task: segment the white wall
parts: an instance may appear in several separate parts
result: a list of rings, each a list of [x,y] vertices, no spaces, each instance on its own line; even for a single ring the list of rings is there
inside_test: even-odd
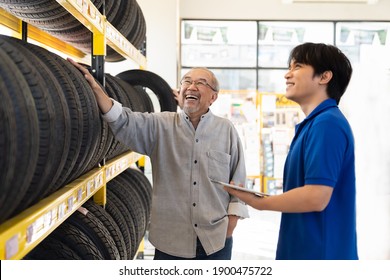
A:
[[[250,19],[273,20],[279,19],[282,20],[346,20],[390,20],[390,0],[379,0],[377,4],[373,5],[359,4],[301,4],[283,4],[281,0],[242,0],[238,1],[234,0],[180,0],[180,15],[182,18],[225,19]]]
[[[356,155],[357,189],[358,193],[357,202],[359,252],[361,259],[390,259],[390,144],[390,74],[389,69],[380,69],[373,64],[371,69],[361,68],[355,69],[354,80],[340,105],[350,121],[354,131],[356,140]],[[178,45],[178,23],[180,18],[191,19],[241,19],[264,20],[378,20],[390,21],[390,0],[379,0],[376,5],[354,4],[282,4],[282,0],[160,0],[138,0],[146,19],[147,27],[147,45],[148,69],[162,76],[170,85],[175,86],[177,77]],[[368,72],[378,71],[377,77],[367,80]]]
[[[154,72],[164,78],[168,83],[174,87],[176,87],[176,81],[178,46],[177,33],[178,35],[178,13],[177,9],[178,5],[178,0],[164,0],[160,1],[150,0],[139,0],[137,1],[143,12],[147,25],[147,69]]]

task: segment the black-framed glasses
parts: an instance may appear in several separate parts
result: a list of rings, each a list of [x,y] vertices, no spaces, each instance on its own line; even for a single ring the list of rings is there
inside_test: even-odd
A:
[[[198,87],[198,89],[202,87],[208,87],[214,91],[217,92],[217,90],[209,84],[206,80],[202,79],[196,80],[194,81],[190,79],[184,79],[182,80],[181,80],[180,84],[183,86],[189,87],[190,85],[194,84],[197,89]]]

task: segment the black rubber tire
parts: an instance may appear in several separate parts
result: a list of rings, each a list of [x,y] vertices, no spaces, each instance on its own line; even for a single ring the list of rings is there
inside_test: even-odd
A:
[[[108,195],[109,191],[106,196],[106,200],[105,209],[110,216],[111,216],[118,226],[122,234],[125,245],[127,259],[129,259],[131,255],[132,246],[133,246],[131,239],[130,233],[130,229],[128,225],[127,220],[125,217],[125,213],[122,212],[120,206],[117,205],[118,201],[118,200],[113,199],[112,196]],[[134,225],[132,222],[132,227],[134,230]],[[122,205],[122,209],[126,208]],[[119,203],[121,203],[120,200]]]
[[[123,172],[116,177],[114,178],[120,181],[127,187],[129,191],[138,197],[142,203],[144,212],[145,212],[145,224],[148,225],[149,223],[150,212],[151,206],[151,188],[150,191],[148,187],[145,183],[145,181],[141,181],[140,178],[136,177],[137,176],[132,169],[128,168]]]
[[[124,235],[125,240],[130,240],[126,243],[127,245],[128,259],[133,259],[135,255],[137,250],[138,238],[136,226],[135,215],[129,209],[111,189],[112,188],[107,188],[107,205],[113,205],[122,213],[125,220],[125,230],[121,231]],[[128,236],[126,236],[126,232],[128,229]]]
[[[39,122],[34,100],[30,88],[23,75],[17,66],[15,61],[7,54],[5,50],[1,46],[0,51],[0,69],[1,91],[2,99],[0,103],[0,150],[1,154],[0,161],[0,223],[11,217],[27,191],[34,175],[34,171],[37,163],[39,150]]]
[[[23,258],[26,260],[81,260],[82,258],[73,250],[67,245],[61,241],[54,238],[50,236],[48,236],[29,253]]]
[[[123,91],[123,93],[130,101],[132,105],[132,111],[139,112],[146,112],[146,108],[143,101],[142,97],[138,94],[138,92],[134,90],[133,86],[132,86],[128,83],[127,82],[116,77],[115,78],[115,82],[122,87]]]
[[[55,230],[49,235],[56,240],[62,242],[75,252],[81,259],[86,260],[103,260],[103,256],[99,250],[89,237],[86,235],[79,229],[73,225],[65,221]]]
[[[142,98],[145,109],[145,112],[147,112],[151,113],[155,111],[154,109],[154,105],[149,95],[145,89],[141,86],[132,86],[134,90],[138,93],[138,95]]]
[[[128,32],[133,29],[133,27],[137,24],[135,14],[136,16],[137,2],[134,0],[122,0],[118,1],[120,6],[118,9],[117,13],[113,14],[113,11],[109,16],[111,20],[110,23],[127,39]],[[107,45],[106,61],[111,62],[117,62],[125,60],[125,58],[114,50],[114,49]]]
[[[47,164],[49,157],[53,151],[55,141],[54,118],[54,109],[53,100],[49,97],[49,92],[44,79],[34,66],[38,65],[32,64],[32,60],[23,48],[22,49],[16,40],[10,40],[10,37],[0,35],[0,47],[7,52],[8,56],[13,59],[29,86],[35,103],[35,109],[38,115],[39,127],[39,137],[38,156],[37,164],[34,169],[34,174],[29,187],[21,202],[26,204],[21,206],[19,202],[17,213],[25,209],[34,201],[35,202],[36,198],[46,186],[42,183],[47,183],[48,176],[51,176],[51,165]],[[28,138],[24,141],[29,142]]]
[[[0,40],[4,41],[12,45],[17,53],[24,56],[24,73],[25,78],[29,78],[30,89],[39,93],[33,93],[39,118],[40,126],[40,133],[39,156],[33,177],[28,190],[24,196],[18,207],[18,212],[25,209],[43,198],[47,192],[55,183],[61,174],[65,164],[67,155],[70,147],[70,129],[69,112],[66,101],[61,92],[61,86],[51,71],[31,50],[31,45],[20,40],[11,37],[1,36]],[[27,68],[30,64],[30,69]]]
[[[135,107],[132,100],[131,100],[127,94],[125,89],[122,84],[118,82],[119,80],[120,79],[107,73],[105,76],[106,78],[106,84],[111,87],[112,91],[115,94],[116,98],[114,99],[121,103],[124,107],[127,107],[133,110],[134,110]]]
[[[96,204],[93,200],[94,199],[90,199],[82,206],[84,207],[94,214],[104,225],[108,230],[115,243],[120,255],[120,259],[125,260],[127,259],[127,252],[125,243],[123,235],[118,225],[108,212],[102,207]]]
[[[72,171],[75,167],[80,151],[83,139],[84,119],[79,94],[70,76],[63,70],[62,61],[63,59],[56,55],[38,46],[30,44],[29,47],[30,51],[36,55],[51,71],[54,75],[61,87],[61,91],[57,93],[50,93],[53,95],[61,95],[66,101],[70,124],[70,131],[66,131],[66,137],[70,137],[70,143],[69,147],[64,146],[61,158],[66,160],[63,167],[60,171],[60,175],[53,186],[47,189],[46,195],[50,194],[62,187],[68,182]]]
[[[163,78],[156,74],[152,72],[145,70],[141,70],[135,69],[133,70],[128,70],[118,74],[117,77],[127,82],[133,86],[141,86],[149,89],[157,96],[160,105],[161,111],[166,111],[177,112],[177,104],[172,93],[172,89],[169,85]]]
[[[83,174],[88,171],[89,164],[93,157],[100,142],[101,133],[102,131],[100,114],[95,97],[91,88],[84,77],[78,69],[77,69],[66,60],[59,58],[58,61],[62,67],[65,74],[69,76],[76,88],[76,92],[79,96],[81,104],[81,110],[83,114],[83,131],[81,147],[76,163],[66,182],[70,182],[79,177]]]
[[[119,260],[120,258],[119,252],[113,239],[108,230],[104,225],[93,213],[82,207],[81,207],[71,215],[66,221],[77,227],[87,235],[93,242],[97,247],[105,260]]]
[[[146,229],[146,223],[145,212],[143,208],[143,205],[139,197],[128,191],[127,187],[117,180],[118,175],[110,181],[107,185],[107,189],[113,192],[122,202],[127,208],[131,215],[133,219],[137,238],[136,240],[137,242],[133,245],[137,248],[145,233]]]
[[[132,108],[132,105],[124,90],[117,82],[117,78],[109,74],[104,75],[106,79],[105,88],[106,90],[108,95],[112,98],[123,104],[123,106],[127,107]],[[108,150],[107,151],[106,155],[106,159],[111,159],[127,151],[129,151],[129,148],[122,143],[117,140],[113,137]],[[110,132],[112,134],[111,129]]]

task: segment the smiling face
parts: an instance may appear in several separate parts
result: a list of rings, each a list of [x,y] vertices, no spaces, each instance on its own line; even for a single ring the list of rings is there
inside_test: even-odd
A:
[[[285,74],[286,84],[286,97],[291,100],[299,104],[304,113],[307,115],[318,105],[329,97],[327,93],[327,86],[333,75],[331,71],[326,71],[320,74],[315,74],[314,69],[311,65],[301,63],[291,60],[288,72]]]
[[[315,75],[313,67],[310,65],[305,64],[296,62],[292,60],[288,71],[285,75],[286,83],[286,96],[287,98],[296,102],[301,105],[308,103],[319,97],[317,93],[322,92],[325,88],[322,82],[322,75]]]
[[[194,68],[184,75],[182,79],[180,91],[180,97],[183,105],[183,109],[186,114],[191,117],[199,117],[207,112],[210,106],[218,97],[216,89],[217,86],[212,82],[214,82],[213,75],[207,69],[199,68]]]

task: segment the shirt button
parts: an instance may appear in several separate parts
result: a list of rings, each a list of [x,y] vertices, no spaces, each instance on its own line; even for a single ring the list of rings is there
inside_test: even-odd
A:
[[[197,160],[194,160],[194,163],[197,164]]]
[[[199,139],[196,139],[196,142],[199,142]]]
[[[196,203],[193,203],[194,208],[196,205]]]
[[[196,185],[197,184],[195,180],[193,183],[193,185]]]
[[[195,227],[197,227],[197,224],[194,224]]]

